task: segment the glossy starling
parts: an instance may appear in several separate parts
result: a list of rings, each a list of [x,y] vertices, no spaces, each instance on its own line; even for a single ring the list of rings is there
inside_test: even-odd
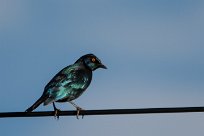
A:
[[[83,109],[81,108],[71,101],[79,97],[87,88],[90,84],[92,79],[92,71],[97,70],[95,69],[102,68],[107,69],[105,65],[103,65],[99,59],[93,54],[86,54],[78,59],[75,63],[64,68],[52,78],[50,82],[45,86],[44,91],[42,95],[31,107],[26,110],[26,112],[30,112],[37,108],[42,102],[45,106],[46,105],[53,103],[55,117],[59,118],[58,112],[60,112],[60,110],[56,108],[54,101],[55,102],[68,102],[70,103],[76,108],[77,112],[77,118],[78,120],[79,111]]]

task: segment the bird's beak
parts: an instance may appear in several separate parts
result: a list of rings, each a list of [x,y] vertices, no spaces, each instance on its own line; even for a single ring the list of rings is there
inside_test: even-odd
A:
[[[102,64],[101,63],[99,67],[105,69],[106,69],[108,68],[104,65]]]

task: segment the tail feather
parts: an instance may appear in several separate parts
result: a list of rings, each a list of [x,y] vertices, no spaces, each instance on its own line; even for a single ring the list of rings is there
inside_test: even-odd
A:
[[[32,112],[34,110],[42,103],[48,98],[44,96],[41,96],[32,106],[28,108],[25,112]]]

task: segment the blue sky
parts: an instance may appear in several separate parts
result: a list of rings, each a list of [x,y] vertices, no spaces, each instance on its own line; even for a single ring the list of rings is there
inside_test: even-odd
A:
[[[37,0],[33,1],[19,0],[0,0],[0,63],[1,61],[0,80],[1,93],[0,100],[0,112],[23,111],[31,105],[42,93],[44,87],[57,72],[64,67],[73,63],[81,56],[88,53],[95,53],[109,69],[105,70],[100,69],[94,72],[92,83],[85,93],[78,99],[74,101],[84,109],[138,108],[157,107],[196,106],[203,106],[204,102],[204,60],[204,2],[200,0],[195,1],[191,0],[157,0],[153,1],[147,0],[142,1],[124,0],[109,0],[99,1],[91,0],[81,1],[83,0],[73,1],[62,0],[56,1],[52,0],[42,1]],[[59,122],[52,117],[36,118],[17,118],[1,119],[0,128],[1,134],[7,136],[15,135],[28,136],[37,136],[47,135],[51,136],[62,135],[87,135],[94,136],[115,135],[122,136],[126,135],[131,136],[163,135],[167,136],[178,135],[193,136],[191,135],[204,136],[204,113],[189,113],[187,114],[172,114],[105,116],[87,116],[83,119],[78,120],[74,117],[61,117]],[[75,109],[69,104],[65,103],[56,105],[63,110],[71,110]],[[35,110],[42,111],[52,110],[52,106],[50,105],[45,107],[41,106]]]

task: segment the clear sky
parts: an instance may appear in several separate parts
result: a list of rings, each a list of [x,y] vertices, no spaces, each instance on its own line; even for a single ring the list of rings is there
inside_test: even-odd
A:
[[[108,68],[107,70],[99,69],[94,72],[92,83],[85,93],[75,101],[78,105],[85,109],[139,108],[158,107],[197,106],[204,106],[204,100],[204,1],[200,0],[119,0],[71,0],[0,0],[0,89],[0,112],[23,111],[34,103],[36,99],[40,97],[44,87],[57,72],[64,67],[73,63],[81,56],[88,53],[93,53],[100,58]],[[54,117],[30,118],[18,118],[0,119],[0,135],[9,136],[17,135],[22,136],[46,136],[44,135],[55,136],[73,135],[80,136],[125,136],[123,135],[132,136],[182,136],[204,136],[204,113],[187,113],[185,114],[165,114],[143,115],[91,116],[86,116],[82,119],[78,120],[74,117],[61,117],[59,121],[55,120]],[[56,104],[62,110],[74,110],[74,108],[68,103]],[[41,106],[35,110],[40,111],[53,110],[52,105],[45,106]]]

